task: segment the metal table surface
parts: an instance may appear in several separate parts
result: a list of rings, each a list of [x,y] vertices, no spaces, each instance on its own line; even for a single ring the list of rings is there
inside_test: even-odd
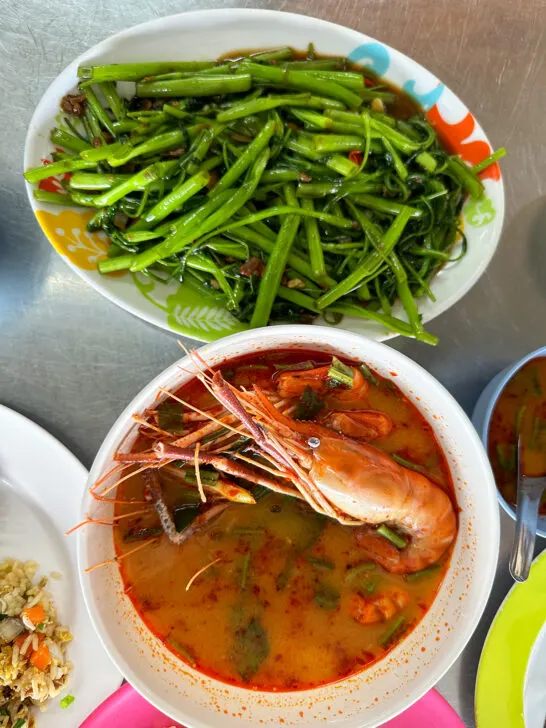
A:
[[[503,367],[546,341],[546,308],[546,136],[543,132],[546,115],[546,5],[544,0],[364,0],[312,0],[236,2],[232,0],[96,0],[92,3],[56,0],[0,0],[0,84],[4,95],[0,111],[0,327],[0,401],[42,424],[89,466],[112,422],[140,388],[181,354],[174,337],[132,317],[95,293],[67,267],[42,235],[27,202],[21,172],[24,140],[29,119],[43,91],[58,73],[82,51],[112,33],[148,19],[177,12],[208,7],[252,6],[310,14],[358,29],[393,46],[419,61],[451,87],[477,115],[495,146],[505,145],[510,152],[503,164],[506,185],[507,215],[501,245],[486,274],[463,301],[429,325],[442,341],[435,349],[399,338],[390,344],[410,356],[436,376],[470,413],[483,386]],[[490,622],[511,584],[506,564],[514,526],[503,514],[501,550],[497,576],[489,604],[473,639],[437,687],[469,726],[473,726],[473,695],[479,656]]]

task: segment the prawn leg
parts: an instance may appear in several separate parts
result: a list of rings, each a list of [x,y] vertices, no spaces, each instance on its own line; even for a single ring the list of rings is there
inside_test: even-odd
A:
[[[275,478],[269,477],[258,470],[249,467],[222,455],[200,451],[198,457],[199,463],[211,465],[218,470],[234,477],[242,478],[258,485],[262,485],[276,492],[295,494],[295,491],[281,485]],[[169,461],[176,460],[193,463],[195,459],[195,450],[186,448],[180,448],[162,443],[158,443],[155,447],[158,457]],[[278,477],[291,477],[279,471]]]
[[[175,525],[174,520],[166,503],[163,497],[160,479],[156,469],[149,469],[142,472],[142,476],[144,480],[150,500],[153,504],[159,517],[163,530],[171,542],[176,545],[180,545],[193,535],[211,520],[220,515],[228,506],[228,502],[216,504],[202,513],[188,526],[182,531],[178,532]]]

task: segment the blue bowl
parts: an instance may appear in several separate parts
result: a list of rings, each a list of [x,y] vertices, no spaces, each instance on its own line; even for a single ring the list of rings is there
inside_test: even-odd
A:
[[[490,420],[497,401],[504,388],[518,370],[529,361],[541,357],[546,357],[546,347],[542,347],[525,356],[514,364],[500,372],[484,389],[475,406],[472,416],[472,421],[487,451]],[[507,514],[515,520],[516,516],[515,508],[506,501],[497,488],[499,502]],[[539,516],[536,534],[546,539],[546,516]]]

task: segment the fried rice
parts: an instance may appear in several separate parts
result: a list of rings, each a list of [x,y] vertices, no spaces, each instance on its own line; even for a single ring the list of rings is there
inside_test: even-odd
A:
[[[46,588],[47,579],[34,580],[38,566],[35,562],[23,562],[12,559],[0,561],[0,728],[35,728],[35,719],[32,708],[36,706],[43,710],[48,700],[58,695],[66,685],[71,667],[66,657],[66,648],[72,637],[67,628],[58,624],[56,609]]]

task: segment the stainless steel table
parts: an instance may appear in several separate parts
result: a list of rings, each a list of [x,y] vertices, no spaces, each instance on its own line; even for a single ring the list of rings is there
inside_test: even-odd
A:
[[[82,0],[0,0],[0,81],[2,92],[0,119],[0,401],[37,421],[59,438],[89,467],[99,444],[117,415],[142,386],[181,354],[175,338],[140,321],[106,301],[83,283],[57,256],[40,231],[28,205],[21,175],[24,139],[31,114],[46,86],[77,55],[109,34],[154,17],[204,7],[252,6],[310,14],[361,30],[400,49],[427,67],[458,93],[479,118],[495,146],[506,145],[510,156],[502,163],[506,181],[507,215],[502,243],[487,273],[462,302],[429,326],[442,340],[436,349],[400,339],[391,344],[421,363],[452,392],[469,414],[485,383],[508,363],[546,342],[546,145],[546,5],[544,0],[389,0],[312,0],[237,2],[233,0],[96,0],[87,3]],[[486,612],[471,642],[438,687],[469,727],[473,725],[473,695],[479,655],[492,617],[511,585],[506,563],[513,532],[512,522],[503,515],[501,550],[497,578]]]

